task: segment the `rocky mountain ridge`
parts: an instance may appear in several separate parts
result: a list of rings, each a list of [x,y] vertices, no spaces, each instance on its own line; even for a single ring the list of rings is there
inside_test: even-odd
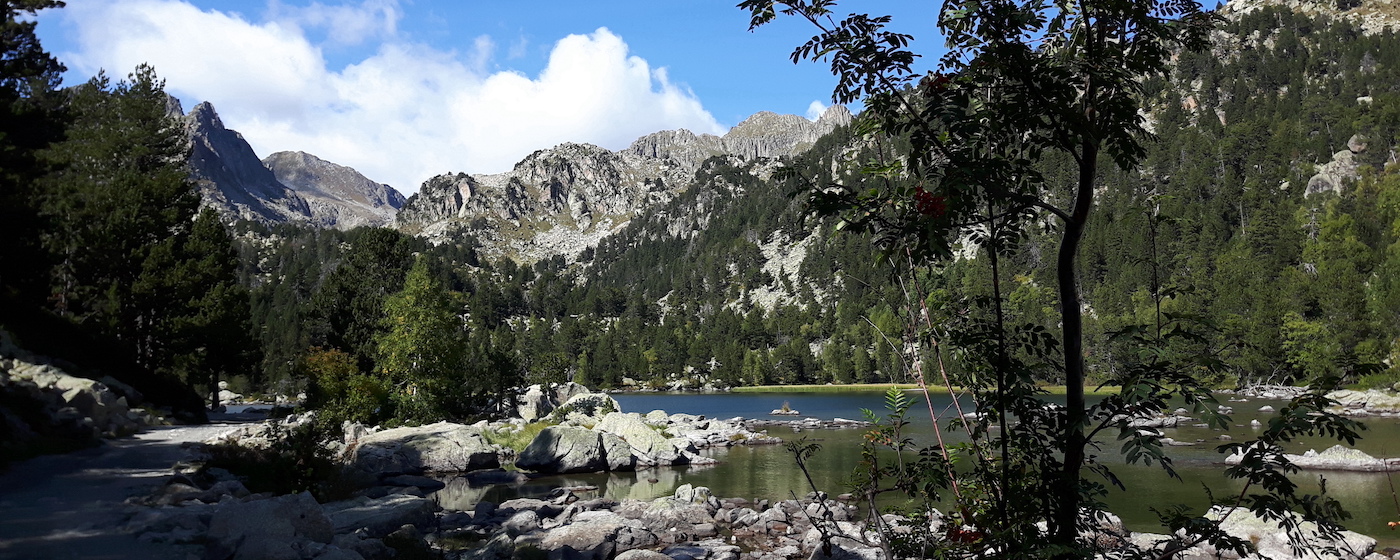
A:
[[[272,154],[262,160],[263,165],[272,171],[278,181],[295,191],[308,202],[313,221],[342,229],[347,229],[362,226],[380,227],[392,224],[396,213],[406,201],[404,196],[388,185],[370,180],[352,168],[326,161],[314,155],[298,151],[285,151]]]
[[[1367,34],[1375,34],[1390,30],[1400,30],[1400,3],[1396,0],[1230,0],[1218,11],[1227,18],[1236,19],[1241,16],[1261,9],[1268,6],[1279,6],[1311,16],[1325,16],[1351,22],[1357,25],[1360,31]]]
[[[241,134],[226,127],[211,104],[204,101],[182,116],[191,146],[189,161],[191,177],[196,183],[205,205],[213,207],[228,221],[244,220],[266,224],[303,223],[319,227],[351,228],[364,225],[373,226],[391,225],[394,214],[404,201],[403,196],[387,185],[372,181],[350,168],[332,163],[302,152],[280,152],[261,160]],[[179,103],[171,98],[170,114],[182,115]]]
[[[445,174],[428,179],[403,207],[396,220],[399,229],[439,241],[462,229],[478,235],[487,254],[510,255],[527,261],[558,254],[571,255],[592,246],[646,208],[665,203],[689,185],[697,169],[709,157],[728,154],[742,159],[777,158],[803,152],[824,135],[851,122],[852,114],[843,106],[832,106],[815,122],[799,116],[759,112],[721,137],[682,130],[663,131],[642,136],[626,149],[614,152],[589,144],[567,143],[530,154],[508,172],[493,175]]]

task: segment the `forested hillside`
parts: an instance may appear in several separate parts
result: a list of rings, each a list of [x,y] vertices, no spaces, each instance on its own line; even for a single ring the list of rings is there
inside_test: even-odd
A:
[[[525,266],[480,260],[470,236],[458,235],[437,246],[388,232],[279,231],[274,237],[246,236],[244,279],[253,287],[255,323],[262,324],[266,359],[260,381],[298,378],[296,363],[309,347],[338,348],[356,356],[362,371],[374,371],[373,330],[382,330],[383,299],[400,289],[415,252],[423,254],[446,290],[455,293],[476,351],[492,353],[499,377],[535,382],[567,379],[605,387],[695,385],[904,381],[905,327],[927,304],[932,320],[991,290],[987,264],[970,242],[953,265],[900,282],[887,256],[873,255],[866,240],[835,232],[836,222],[808,219],[803,185],[861,182],[861,164],[898,153],[900,142],[862,136],[842,126],[804,153],[781,161],[717,156],[703,163],[692,184],[664,205],[651,207],[597,246],[569,259],[556,257]],[[1354,383],[1385,386],[1400,380],[1395,364],[1400,324],[1400,178],[1394,150],[1400,122],[1400,44],[1393,33],[1362,34],[1355,25],[1270,7],[1222,22],[1209,53],[1179,55],[1170,76],[1150,79],[1151,126],[1157,135],[1139,172],[1122,173],[1107,165],[1078,272],[1085,296],[1090,375],[1105,373],[1124,351],[1107,333],[1150,321],[1156,310],[1193,322],[1206,337],[1189,351],[1218,355],[1230,372],[1213,383],[1289,382],[1335,373]],[[1053,239],[1025,238],[1001,289],[1016,320],[1054,330]],[[1071,176],[1061,162],[1042,161],[1050,186]]]

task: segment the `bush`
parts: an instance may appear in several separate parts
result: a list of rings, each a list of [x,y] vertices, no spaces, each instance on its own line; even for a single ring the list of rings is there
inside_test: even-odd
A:
[[[206,468],[223,468],[238,476],[251,492],[268,492],[279,495],[309,491],[321,502],[349,498],[350,486],[342,477],[342,470],[327,444],[337,433],[331,423],[317,419],[287,429],[278,423],[272,423],[267,437],[269,442],[266,447],[230,442],[208,446],[210,458],[206,463]]]
[[[1372,389],[1383,390],[1393,390],[1400,381],[1400,371],[1396,371],[1392,369],[1360,376],[1357,381],[1353,386],[1356,390],[1368,390]]]

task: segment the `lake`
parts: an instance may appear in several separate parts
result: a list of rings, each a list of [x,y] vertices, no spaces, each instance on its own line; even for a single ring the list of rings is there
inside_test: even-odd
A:
[[[465,509],[481,499],[500,501],[518,496],[539,496],[558,486],[597,485],[599,494],[616,499],[648,499],[671,494],[681,483],[709,487],[718,496],[778,500],[806,494],[811,489],[782,445],[709,449],[705,453],[721,462],[717,465],[649,469],[637,472],[542,477],[518,488],[495,487],[473,488],[459,481],[438,495],[445,505]],[[1182,442],[1205,441],[1189,446],[1167,448],[1183,480],[1168,479],[1159,468],[1124,464],[1112,458],[1120,445],[1109,440],[1100,454],[1103,462],[1118,462],[1114,469],[1129,490],[1112,492],[1107,499],[1111,510],[1120,515],[1132,530],[1161,531],[1152,509],[1180,503],[1202,508],[1208,505],[1202,485],[1221,497],[1238,493],[1243,486],[1224,477],[1223,456],[1214,451],[1224,433],[1239,441],[1252,437],[1251,419],[1267,422],[1268,415],[1257,410],[1264,405],[1280,408],[1285,402],[1255,399],[1229,403],[1222,394],[1221,402],[1234,408],[1231,428],[1225,432],[1189,426],[1164,430],[1166,436]],[[863,419],[862,408],[885,414],[883,393],[739,393],[693,394],[640,393],[614,395],[625,412],[647,413],[652,410],[701,415],[712,418],[771,418],[769,412],[786,404],[802,414],[796,417]],[[1315,492],[1319,475],[1325,475],[1328,490],[1354,516],[1345,526],[1378,539],[1379,547],[1400,545],[1400,540],[1388,528],[1386,522],[1400,519],[1389,478],[1381,473],[1303,472],[1294,478],[1302,486]],[[787,440],[804,436],[824,446],[809,463],[814,483],[833,495],[847,491],[846,481],[857,467],[862,429],[802,431],[774,427],[769,433]],[[929,408],[945,421],[953,415],[951,396],[934,394],[929,404],[920,393],[908,393],[917,399],[909,414],[913,439],[923,446],[935,442]],[[1400,455],[1400,423],[1393,419],[1372,419],[1356,447],[1375,456]],[[1316,439],[1293,443],[1287,451],[1299,454],[1311,448],[1321,451],[1336,442]],[[963,410],[973,409],[964,398]]]

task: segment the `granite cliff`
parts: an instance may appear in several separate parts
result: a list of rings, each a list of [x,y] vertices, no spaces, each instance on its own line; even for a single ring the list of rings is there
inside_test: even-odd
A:
[[[191,147],[189,159],[191,177],[197,184],[205,205],[213,207],[228,221],[245,220],[265,224],[302,223],[314,226],[347,229],[359,226],[384,226],[392,224],[394,215],[405,199],[389,186],[372,181],[350,168],[332,163],[302,152],[280,152],[261,160],[240,133],[225,127],[211,103],[203,102],[183,116]],[[170,108],[172,115],[180,114],[179,102],[173,102]]]
[[[370,180],[352,168],[328,162],[306,152],[276,152],[261,161],[271,171],[279,182],[293,190],[308,202],[312,223],[344,229],[362,226],[381,227],[393,225],[395,215],[406,199],[397,191],[388,185]]]
[[[790,156],[805,151],[821,136],[853,120],[846,108],[834,105],[815,122],[799,116],[761,112],[745,120],[722,137],[683,130],[662,131],[641,137],[626,149],[614,152],[589,144],[568,143],[532,153],[507,172],[493,175],[445,174],[430,178],[405,204],[395,220],[401,230],[438,240],[462,230],[478,235],[487,254],[508,255],[529,261],[557,254],[571,255],[594,245],[643,210],[666,202],[688,187],[700,165],[711,156],[728,155],[744,160]]]

